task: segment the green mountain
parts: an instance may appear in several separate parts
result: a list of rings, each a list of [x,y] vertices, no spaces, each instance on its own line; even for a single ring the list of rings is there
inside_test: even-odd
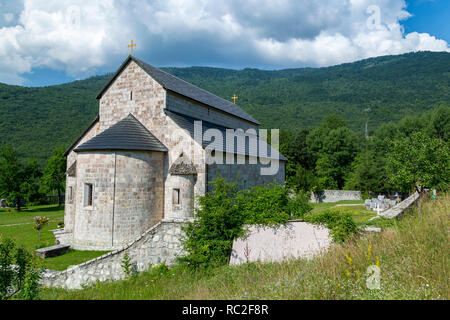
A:
[[[369,131],[372,131],[383,122],[396,121],[407,115],[416,115],[443,104],[450,105],[450,53],[440,52],[419,52],[400,55],[378,57],[326,68],[301,68],[270,71],[254,69],[235,70],[205,67],[173,68],[161,68],[168,72],[226,99],[231,100],[231,96],[236,93],[239,98],[237,103],[252,116],[260,121],[263,127],[293,130],[301,127],[318,125],[324,115],[332,113],[341,114],[349,120],[350,127],[359,132],[363,132],[366,119],[369,119]],[[42,164],[50,155],[55,146],[67,147],[98,114],[98,101],[94,98],[109,78],[109,74],[60,85],[35,88],[30,88],[0,84],[0,144],[11,144],[25,157],[36,157]]]

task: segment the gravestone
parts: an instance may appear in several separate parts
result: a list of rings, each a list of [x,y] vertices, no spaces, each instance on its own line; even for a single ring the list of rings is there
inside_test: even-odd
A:
[[[6,208],[7,207],[6,200],[7,199],[0,199],[0,207],[2,208]]]

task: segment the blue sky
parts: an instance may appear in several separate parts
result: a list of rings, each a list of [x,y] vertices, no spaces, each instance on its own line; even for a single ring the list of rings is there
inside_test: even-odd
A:
[[[446,0],[412,0],[407,2],[407,11],[411,13],[413,16],[402,23],[405,28],[405,32],[408,33],[415,31],[421,33],[427,33],[436,37],[444,40],[448,43],[450,43],[450,1]]]
[[[423,50],[438,51],[449,51],[450,35],[450,1],[444,0],[275,0],[182,0],[0,0],[0,82],[26,86],[41,86],[57,84],[115,71],[129,53],[127,45],[132,38],[137,44],[133,54],[154,66],[209,66],[239,69],[247,67],[270,69],[329,66],[376,56]]]

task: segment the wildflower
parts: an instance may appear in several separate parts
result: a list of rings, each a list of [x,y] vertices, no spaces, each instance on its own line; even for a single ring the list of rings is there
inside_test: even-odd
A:
[[[369,243],[368,249],[368,253],[367,258],[370,259],[372,251],[372,247]]]
[[[378,257],[376,257],[376,266],[380,267],[380,262]]]
[[[352,258],[348,255],[346,253],[345,257],[346,256],[348,264],[351,265],[352,265]]]

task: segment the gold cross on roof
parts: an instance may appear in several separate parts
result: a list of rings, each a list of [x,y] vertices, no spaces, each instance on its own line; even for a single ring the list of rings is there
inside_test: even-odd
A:
[[[131,56],[133,52],[133,45],[135,48],[136,44],[133,44],[133,40],[131,40],[131,45],[129,45],[127,46],[131,48]]]
[[[233,97],[230,97],[233,99],[233,103],[235,104],[237,99],[239,98],[235,95],[237,94],[234,94]]]

